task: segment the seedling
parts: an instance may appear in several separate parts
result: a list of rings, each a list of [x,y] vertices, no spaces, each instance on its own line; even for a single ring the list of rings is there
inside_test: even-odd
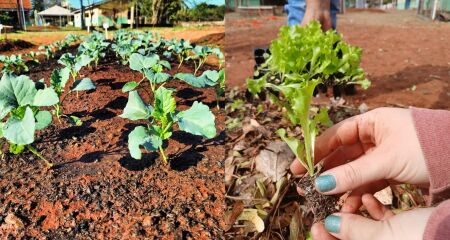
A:
[[[19,74],[23,72],[28,72],[29,68],[28,67],[25,63],[25,60],[23,59],[21,54],[17,55],[13,55],[7,56],[1,55],[0,58],[0,62],[4,64],[2,71],[4,73],[17,73]]]
[[[192,86],[199,88],[212,87],[216,87],[216,98],[217,104],[220,97],[224,94],[225,90],[225,72],[223,69],[219,71],[213,70],[208,70],[203,72],[201,76],[197,77],[195,75],[187,73],[178,73],[173,76],[175,78],[183,81]],[[219,106],[219,104],[216,105]]]
[[[53,105],[55,109],[54,113],[60,122],[61,117],[67,117],[71,123],[75,125],[79,126],[83,123],[78,117],[65,115],[63,112],[62,105],[65,100],[70,94],[74,92],[85,91],[94,90],[96,87],[90,78],[85,78],[81,80],[74,81],[67,94],[63,95],[66,85],[69,81],[70,77],[70,72],[67,67],[62,69],[56,69],[52,72],[50,81],[51,87],[54,91],[56,95],[54,96],[58,99],[57,103]]]
[[[65,66],[66,70],[64,71],[69,71],[73,79],[73,81],[75,81],[81,68],[87,66],[92,60],[88,55],[84,54],[79,54],[75,56],[74,56],[70,53],[64,53],[58,61],[58,63],[64,66]]]
[[[17,77],[11,74],[4,74],[0,82],[0,138],[5,138],[9,144],[9,151],[14,154],[21,154],[26,148],[31,152],[41,159],[44,160],[48,167],[54,166],[40,154],[31,144],[33,143],[36,130],[41,130],[47,127],[52,121],[52,114],[48,111],[40,110],[40,107],[47,107],[58,104],[59,100],[56,96],[56,94],[52,88],[37,89],[35,83],[26,76],[21,76]]]
[[[286,110],[286,117],[293,126],[301,125],[304,140],[302,142],[296,138],[287,136],[285,129],[280,129],[276,132],[288,145],[302,165],[306,168],[311,177],[315,175],[314,154],[314,144],[320,125],[328,127],[332,124],[328,117],[327,109],[323,108],[317,111],[311,110],[311,102],[314,90],[318,84],[334,85],[353,84],[359,84],[364,88],[368,88],[371,84],[365,77],[365,73],[360,67],[361,49],[347,44],[342,41],[342,37],[333,30],[322,32],[319,22],[313,22],[305,27],[295,26],[281,28],[278,38],[273,41],[270,47],[271,55],[266,63],[269,71],[259,79],[247,79],[247,87],[251,93],[257,94],[266,88],[272,101]],[[270,82],[268,76],[281,76],[277,83]]]
[[[163,72],[164,68],[171,69],[170,63],[164,60],[160,60],[159,56],[155,54],[150,56],[144,56],[138,53],[131,54],[129,61],[129,65],[131,69],[141,72],[143,74],[143,78],[138,82],[133,81],[129,82],[123,86],[122,91],[127,92],[131,91],[138,87],[141,82],[146,79],[149,81],[152,92],[154,92],[157,87],[157,85],[168,81],[171,76],[167,73]]]
[[[106,54],[105,52],[109,44],[108,42],[104,41],[104,38],[102,34],[98,35],[94,34],[92,34],[90,38],[85,39],[85,41],[81,44],[80,45],[78,52],[80,55],[84,55],[89,56],[90,60],[94,62],[95,66],[95,68],[97,68],[100,58],[104,58]]]
[[[184,61],[188,57],[190,52],[193,48],[189,41],[185,41],[184,39],[181,39],[179,43],[178,40],[174,39],[173,39],[171,44],[168,48],[168,50],[171,50],[177,57],[179,61],[178,69],[180,68]]]
[[[43,45],[38,48],[39,50],[43,50],[47,60],[49,60],[49,59],[54,57],[54,51],[52,46],[50,45]]]
[[[199,69],[203,66],[206,61],[208,56],[212,54],[216,54],[219,59],[219,61],[223,60],[223,55],[219,48],[211,48],[207,46],[204,46],[196,45],[192,52],[194,54],[186,58],[186,60],[190,60],[191,59],[194,61],[195,67],[194,75],[196,75]]]
[[[132,120],[148,120],[147,126],[138,126],[128,135],[128,146],[131,156],[135,159],[142,159],[141,145],[148,151],[159,151],[164,163],[168,164],[168,160],[164,150],[163,141],[169,139],[172,135],[174,125],[178,123],[178,128],[183,131],[196,135],[202,136],[206,138],[212,138],[216,135],[215,120],[214,116],[207,106],[199,102],[195,101],[190,109],[182,111],[176,111],[176,102],[174,97],[172,96],[173,90],[160,86],[155,92],[153,106],[145,104],[137,92],[138,91],[130,91],[128,101],[123,113],[120,117]]]

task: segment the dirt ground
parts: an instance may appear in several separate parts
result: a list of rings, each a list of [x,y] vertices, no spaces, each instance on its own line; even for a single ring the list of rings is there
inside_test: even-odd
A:
[[[28,153],[17,156],[7,154],[0,162],[0,239],[132,239],[165,236],[161,239],[216,239],[223,234],[223,205],[224,201],[223,166],[224,146],[224,112],[216,108],[215,89],[194,89],[183,83],[174,81],[165,85],[179,89],[175,95],[179,111],[188,108],[195,101],[201,101],[209,105],[216,117],[217,137],[207,140],[174,129],[174,137],[167,142],[167,153],[171,163],[169,167],[164,166],[156,153],[144,154],[143,160],[135,160],[130,157],[127,147],[127,135],[140,123],[120,118],[129,96],[120,89],[128,81],[140,81],[141,75],[116,62],[114,53],[110,52],[96,70],[82,69],[79,78],[90,77],[96,84],[98,89],[90,92],[70,95],[63,104],[65,114],[78,116],[85,122],[80,128],[64,123],[60,124],[55,119],[53,125],[37,134],[35,146],[47,159],[58,166],[50,172],[45,171],[43,161]],[[29,75],[34,81],[44,78],[48,81],[52,71],[57,64],[55,59],[31,69]],[[148,85],[146,80],[139,91],[145,102],[149,101]],[[182,36],[191,38],[206,37],[195,30],[191,36],[185,31]],[[192,72],[193,65],[182,66],[181,72]],[[172,62],[171,75],[176,72],[176,62]],[[207,65],[202,71],[218,67]]]
[[[3,51],[0,45],[0,52],[2,55],[19,54],[27,53],[31,51],[38,51],[38,47],[42,45],[48,45],[54,42],[61,40],[68,34],[84,35],[88,33],[84,31],[60,31],[56,32],[32,32],[8,33],[8,39],[18,39],[26,41],[36,46],[33,47],[14,51]],[[169,39],[176,37],[181,39],[182,38],[187,39],[193,41],[207,37],[207,36],[212,37],[215,35],[224,35],[224,26],[214,26],[212,27],[196,27],[164,28],[151,28],[139,29],[139,31],[144,30],[146,31],[159,32],[164,38]],[[218,44],[214,41],[208,42],[208,44],[216,45]],[[110,37],[115,31],[110,31]]]
[[[450,45],[448,41],[450,37],[450,24],[446,23],[432,22],[417,16],[414,11],[359,12],[349,11],[348,13],[338,16],[338,30],[349,43],[363,48],[362,65],[373,85],[366,91],[359,91],[358,95],[345,97],[349,104],[359,105],[364,102],[370,109],[381,106],[395,106],[404,107],[411,106],[431,108],[450,109]],[[228,87],[243,86],[247,77],[252,76],[254,63],[252,54],[254,48],[263,47],[268,47],[272,39],[276,38],[279,27],[286,23],[285,17],[266,17],[251,19],[243,19],[233,13],[227,15],[226,19],[225,50]]]

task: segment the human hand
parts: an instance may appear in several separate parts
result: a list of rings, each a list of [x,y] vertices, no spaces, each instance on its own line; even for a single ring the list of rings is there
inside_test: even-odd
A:
[[[323,31],[327,31],[327,30],[332,28],[332,23],[330,11],[330,1],[326,0],[325,1],[321,0],[317,1],[318,0],[307,0],[306,3],[306,9],[305,14],[302,21],[300,25],[303,26],[307,25],[311,21],[315,20],[321,23],[322,29]]]
[[[396,215],[384,206],[371,194],[364,194],[362,197],[362,203],[372,218],[372,220],[359,215],[348,213],[337,213],[330,216],[325,219],[325,225],[321,223],[315,223],[311,230],[312,238],[319,240],[329,240],[342,239],[349,240],[358,239],[356,240],[364,239],[368,240],[377,239],[389,240],[404,239],[422,239],[427,222],[434,208],[422,208],[404,212]]]
[[[380,108],[345,120],[324,131],[322,135],[317,138],[315,145],[315,162],[323,161],[324,172],[315,180],[317,190],[327,195],[332,195],[352,191],[342,207],[341,212],[353,212],[361,207],[361,196],[365,193],[374,193],[393,183],[407,183],[429,186],[429,177],[425,161],[414,126],[411,110],[396,108]],[[307,172],[298,161],[294,161],[291,166],[292,173],[296,175]]]

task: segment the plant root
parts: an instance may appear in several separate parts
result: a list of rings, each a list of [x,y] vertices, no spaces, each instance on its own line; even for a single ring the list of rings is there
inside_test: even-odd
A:
[[[314,224],[321,221],[331,214],[336,212],[340,209],[338,204],[339,198],[336,196],[329,195],[325,195],[317,191],[314,186],[315,186],[314,182],[315,178],[308,175],[306,175],[298,181],[297,186],[298,187],[303,190],[306,201],[306,207],[311,210],[314,216]]]

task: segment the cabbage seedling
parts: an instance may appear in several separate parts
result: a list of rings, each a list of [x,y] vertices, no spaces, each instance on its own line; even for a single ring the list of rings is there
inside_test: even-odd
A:
[[[160,86],[155,92],[153,106],[145,104],[137,92],[138,91],[130,91],[128,101],[123,113],[120,117],[132,120],[148,120],[147,126],[138,126],[128,135],[128,146],[131,156],[135,159],[142,159],[141,145],[148,151],[159,151],[164,163],[168,163],[167,157],[164,151],[163,142],[172,136],[173,126],[177,123],[180,130],[196,135],[202,136],[206,138],[213,138],[216,134],[215,121],[215,117],[206,105],[200,102],[195,101],[190,109],[182,111],[176,111],[176,102],[174,97],[172,96],[173,90]]]
[[[318,84],[334,85],[351,84],[359,84],[364,88],[369,87],[370,83],[365,77],[365,72],[359,67],[362,49],[345,44],[342,40],[342,36],[337,34],[333,29],[323,33],[318,22],[313,22],[304,27],[297,26],[287,27],[282,27],[277,38],[272,43],[270,47],[271,54],[266,63],[269,70],[263,77],[255,80],[251,79],[247,80],[247,87],[251,93],[258,94],[264,89],[269,89],[268,93],[272,101],[286,110],[286,116],[292,125],[301,125],[304,140],[300,142],[297,138],[286,136],[286,129],[280,129],[276,132],[288,145],[302,165],[307,169],[310,176],[314,176],[315,172],[314,157],[314,142],[319,130],[319,125],[330,126],[331,122],[325,108],[315,111],[310,108],[314,90]],[[268,76],[280,76],[278,83],[270,82]]]
[[[0,82],[0,138],[5,138],[9,143],[9,149],[12,154],[21,154],[26,148],[41,159],[45,161],[48,167],[52,167],[52,164],[41,155],[31,144],[34,142],[36,130],[40,130],[46,128],[52,121],[52,114],[48,111],[43,111],[38,108],[42,107],[46,107],[58,104],[59,100],[54,90],[50,88],[37,89],[35,83],[26,76],[21,76],[17,77],[11,74],[4,74]]]

